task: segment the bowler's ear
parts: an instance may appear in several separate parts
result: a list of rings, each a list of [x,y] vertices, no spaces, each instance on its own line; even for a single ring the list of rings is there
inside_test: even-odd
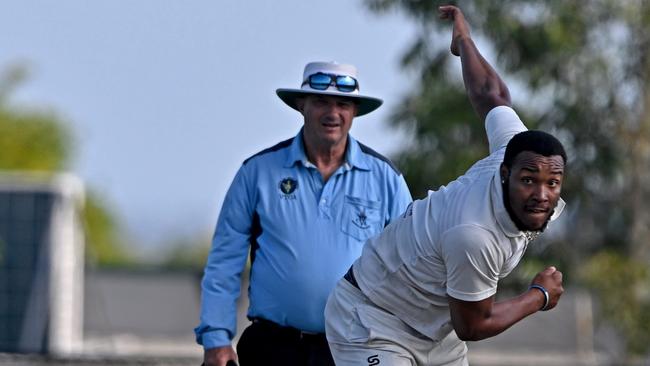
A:
[[[501,163],[500,168],[500,174],[501,182],[502,184],[506,182],[506,181],[510,175],[510,171],[508,167],[503,163]]]

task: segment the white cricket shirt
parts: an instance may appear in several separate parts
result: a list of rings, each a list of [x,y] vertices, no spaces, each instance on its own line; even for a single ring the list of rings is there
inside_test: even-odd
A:
[[[479,301],[496,294],[498,280],[509,274],[519,262],[527,246],[525,234],[517,228],[504,207],[499,171],[508,141],[516,134],[526,129],[514,110],[504,105],[491,110],[486,117],[485,125],[489,143],[490,155],[474,164],[464,175],[435,191],[430,191],[427,197],[413,202],[401,218],[394,220],[380,235],[368,240],[359,259],[354,263],[354,274],[363,293],[378,306],[401,318],[404,322],[424,335],[435,340],[441,339],[452,330],[447,295],[466,301]],[[560,199],[551,220],[557,219],[566,204]]]

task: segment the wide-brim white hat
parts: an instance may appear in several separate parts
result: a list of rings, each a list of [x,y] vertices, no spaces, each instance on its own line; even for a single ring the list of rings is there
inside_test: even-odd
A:
[[[314,94],[335,96],[349,98],[353,100],[358,106],[356,116],[361,116],[371,112],[381,106],[384,100],[377,98],[359,94],[359,80],[357,76],[357,70],[355,66],[347,64],[341,64],[334,62],[311,62],[306,65],[303,74],[303,84],[300,89],[292,89],[282,88],[275,90],[280,99],[292,108],[298,110],[296,99]],[[346,92],[338,90],[335,85],[330,85],[327,89],[323,90],[313,89],[307,81],[310,76],[319,73],[338,75],[349,76],[357,80],[357,88],[350,92]]]

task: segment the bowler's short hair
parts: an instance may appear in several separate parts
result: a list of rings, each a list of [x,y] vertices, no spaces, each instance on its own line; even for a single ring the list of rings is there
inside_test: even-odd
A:
[[[561,142],[552,135],[542,131],[534,130],[528,130],[517,134],[508,142],[506,149],[503,163],[506,167],[510,168],[516,156],[523,151],[529,151],[547,157],[558,155],[562,157],[565,166],[567,162],[567,158],[565,150]]]

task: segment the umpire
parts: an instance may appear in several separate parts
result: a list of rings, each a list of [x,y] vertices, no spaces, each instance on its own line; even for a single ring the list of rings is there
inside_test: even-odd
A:
[[[328,62],[314,62],[306,65],[300,89],[277,89],[277,94],[285,103],[302,114],[305,123],[297,135],[260,152],[245,160],[235,177],[226,195],[217,224],[202,283],[201,322],[195,330],[197,342],[205,347],[204,361],[206,365],[225,365],[230,360],[239,360],[240,365],[334,365],[324,333],[324,309],[328,294],[361,252],[364,242],[401,214],[412,200],[403,177],[389,160],[349,136],[353,118],[372,112],[383,103],[380,99],[359,94],[358,74],[354,66]],[[236,303],[240,293],[241,274],[250,249],[251,266],[248,316],[253,322],[242,334],[235,353],[231,343],[236,331]]]

